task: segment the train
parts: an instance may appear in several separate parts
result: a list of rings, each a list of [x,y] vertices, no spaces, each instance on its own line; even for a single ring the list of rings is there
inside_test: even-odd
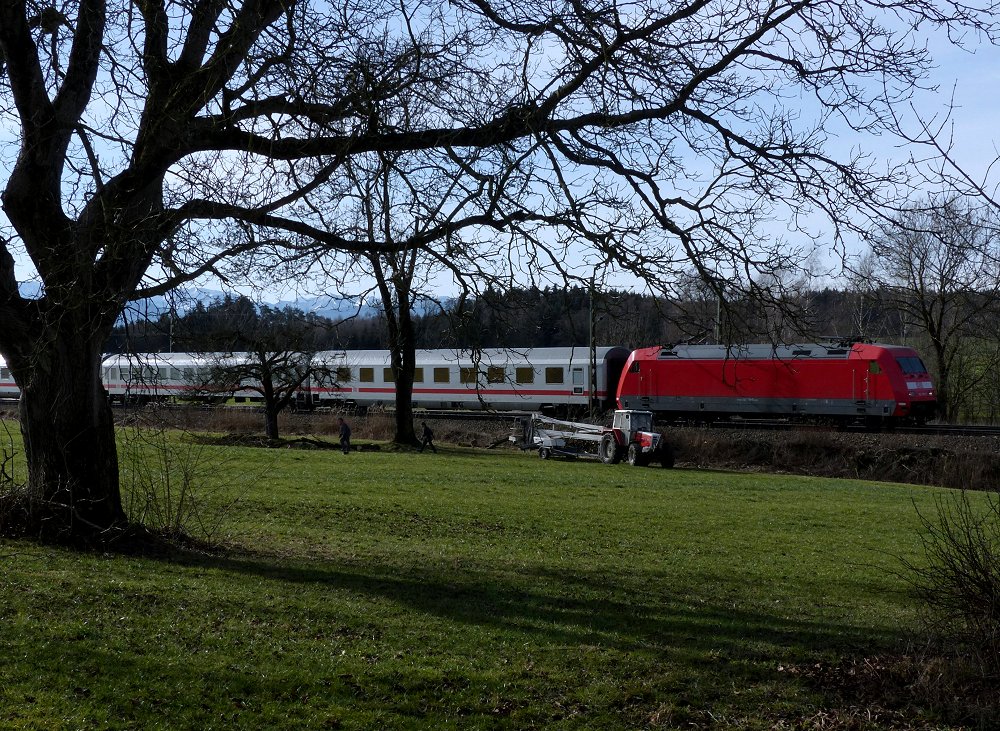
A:
[[[918,353],[909,347],[859,342],[834,342],[799,345],[690,345],[642,348],[631,352],[620,379],[617,396],[620,408],[650,410],[659,417],[705,422],[736,418],[751,419],[786,419],[866,424],[872,426],[927,422],[935,416],[937,404],[933,381]]]
[[[932,379],[918,353],[909,347],[854,341],[796,345],[666,345],[632,350],[619,346],[513,349],[489,349],[473,352],[447,349],[417,350],[412,401],[415,407],[431,409],[483,409],[577,415],[588,410],[634,409],[653,412],[659,422],[684,420],[703,423],[727,419],[774,419],[855,422],[877,425],[927,422],[935,417],[936,397]],[[250,357],[245,354],[180,353],[112,354],[102,361],[102,380],[112,402],[129,403],[170,400],[214,400],[259,401],[260,395],[254,389],[228,391],[211,383],[215,366]],[[314,356],[324,373],[303,384],[297,399],[299,406],[356,409],[393,405],[395,393],[389,350],[325,351]],[[0,360],[0,398],[17,398],[18,390],[5,363]]]
[[[445,349],[417,350],[412,399],[414,406],[429,409],[476,409],[540,411],[554,413],[576,413],[592,407],[601,411],[614,407],[618,380],[630,351],[620,346],[601,346],[592,350],[588,347],[566,347],[523,349],[486,349],[475,352]],[[214,368],[249,357],[245,354],[159,353],[155,354],[123,354],[106,357],[102,365],[102,380],[113,402],[130,403],[169,399],[210,400],[220,389],[210,382]],[[313,358],[319,374],[304,385],[297,401],[300,406],[351,409],[394,405],[395,385],[388,350],[322,351]],[[248,389],[225,393],[238,402],[260,400],[258,392]]]

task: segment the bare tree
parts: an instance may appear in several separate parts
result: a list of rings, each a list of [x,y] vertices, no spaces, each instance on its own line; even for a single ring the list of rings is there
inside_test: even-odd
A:
[[[892,110],[919,86],[931,62],[924,45],[907,34],[921,22],[994,39],[1000,15],[992,3],[904,0],[887,6],[854,0],[784,1],[737,6],[706,0],[558,3],[504,0],[346,2],[338,5],[252,0],[71,0],[57,7],[30,0],[0,0],[0,125],[8,134],[0,147],[6,170],[1,203],[8,220],[0,246],[0,347],[21,389],[21,424],[28,464],[29,529],[52,539],[107,540],[127,524],[120,498],[112,417],[97,373],[101,347],[126,302],[214,272],[226,258],[259,256],[310,239],[356,254],[374,247],[321,226],[305,198],[341,175],[347,160],[376,151],[441,151],[462,162],[464,173],[495,181],[498,161],[519,160],[533,195],[518,206],[540,217],[574,215],[585,238],[518,238],[533,248],[510,252],[511,269],[568,268],[573,260],[625,270],[655,288],[668,287],[674,273],[692,265],[702,276],[720,271],[753,291],[757,273],[792,267],[803,252],[766,233],[762,225],[777,216],[794,223],[822,210],[837,229],[863,225],[863,212],[876,215],[889,187],[907,181],[859,154],[839,157],[825,148],[828,136],[844,128],[892,134]],[[418,96],[434,111],[413,121],[379,124],[379,110]],[[36,298],[19,291],[18,263],[30,267],[42,288]],[[623,234],[606,226],[606,209]]]
[[[278,349],[277,343],[260,341],[253,350],[239,353],[216,354],[210,368],[209,380],[215,393],[232,393],[248,391],[258,394],[263,405],[265,434],[268,439],[279,439],[278,417],[281,412],[294,404],[312,380],[329,377],[330,369],[311,352]]]
[[[984,379],[995,379],[1000,360],[1000,345],[994,331],[1000,307],[1000,220],[990,208],[972,199],[932,197],[906,211],[894,225],[885,225],[873,239],[870,251],[862,265],[871,295],[898,313],[901,328],[927,345],[932,358],[941,415],[949,421],[956,421],[963,403]]]
[[[279,438],[278,415],[308,395],[307,387],[313,383],[333,381],[334,370],[317,354],[329,335],[326,323],[320,318],[290,307],[282,308],[255,305],[248,297],[227,297],[205,306],[201,304],[177,321],[175,337],[183,347],[205,353],[207,372],[203,375],[204,383],[194,384],[201,395],[214,398],[248,391],[257,395],[263,405],[265,434],[271,439]]]
[[[324,228],[361,243],[367,241],[370,248],[362,253],[344,256],[335,246],[305,244],[300,254],[325,272],[338,269],[372,281],[371,289],[354,294],[363,300],[373,291],[379,300],[386,327],[395,392],[395,442],[415,446],[418,442],[413,425],[412,397],[416,372],[416,317],[418,304],[424,310],[451,311],[435,296],[435,276],[457,282],[463,298],[477,287],[497,283],[497,275],[484,263],[497,256],[496,232],[521,229],[535,216],[522,211],[508,215],[499,209],[498,200],[512,196],[514,185],[488,186],[487,180],[475,175],[466,176],[462,162],[452,153],[380,151],[354,157],[343,165],[343,180],[307,197]],[[383,124],[392,121],[395,115],[387,111],[378,115]],[[408,105],[402,106],[403,117],[413,116]],[[320,278],[329,286],[330,276]]]

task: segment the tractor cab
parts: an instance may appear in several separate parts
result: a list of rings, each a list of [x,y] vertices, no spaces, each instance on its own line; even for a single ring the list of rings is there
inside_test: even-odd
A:
[[[646,411],[624,410],[615,410],[613,418],[613,429],[622,432],[623,437],[626,444],[633,441],[632,435],[638,432],[652,432],[653,428],[653,416],[652,412]]]

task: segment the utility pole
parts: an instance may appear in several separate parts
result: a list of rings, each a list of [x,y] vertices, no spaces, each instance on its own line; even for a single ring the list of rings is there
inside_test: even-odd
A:
[[[595,294],[595,280],[596,268],[589,281],[589,377],[588,398],[590,409],[590,417],[594,418],[597,406],[596,381],[597,366],[596,361],[596,330],[594,300]]]

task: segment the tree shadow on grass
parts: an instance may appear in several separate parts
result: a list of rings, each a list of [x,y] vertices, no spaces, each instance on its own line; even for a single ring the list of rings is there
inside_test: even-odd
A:
[[[639,574],[642,596],[630,595],[632,589],[597,573],[545,568],[518,572],[517,576],[481,570],[402,567],[390,564],[374,565],[289,564],[262,558],[206,557],[198,562],[216,569],[325,588],[388,601],[453,622],[533,635],[541,644],[590,645],[632,651],[733,653],[745,657],[750,645],[810,652],[900,643],[905,636],[903,627],[897,631],[795,618],[790,611],[775,612],[737,607],[722,600],[693,599],[670,586],[670,576]]]
[[[74,667],[77,677],[66,694],[95,694],[80,706],[107,704],[133,727],[159,715],[181,726],[194,726],[226,709],[236,727],[256,713],[302,713],[304,728],[315,720],[311,713],[349,707],[385,715],[381,727],[414,727],[414,719],[473,718],[468,728],[548,727],[576,717],[566,728],[632,728],[646,725],[670,706],[674,723],[685,721],[674,706],[688,704],[695,721],[701,709],[732,706],[744,713],[746,702],[735,697],[761,687],[761,695],[783,686],[794,699],[803,683],[778,667],[836,649],[900,642],[901,637],[890,631],[796,618],[793,613],[733,606],[722,600],[696,600],[664,575],[634,571],[622,577],[558,567],[478,569],[446,565],[287,560],[267,556],[186,554],[155,558],[224,577],[265,579],[270,600],[256,603],[250,595],[226,631],[252,631],[252,636],[232,647],[214,637],[210,648],[229,655],[220,663],[183,631],[165,628],[171,654],[189,659],[187,665],[165,664],[148,649],[132,652],[112,651],[106,635],[86,634],[59,647],[59,662]],[[53,683],[62,682],[45,642],[25,643],[25,664]],[[336,618],[322,609],[326,592],[338,594],[356,608],[358,597],[391,609]],[[311,652],[326,658],[319,678],[299,664],[301,648],[284,656],[266,647],[269,641],[283,644],[312,643]],[[405,653],[423,659],[397,663],[347,658],[329,651],[343,642],[357,652]],[[297,629],[300,634],[271,636],[271,626],[334,620],[342,626]],[[316,591],[305,605],[281,604],[282,583],[292,596],[304,586]],[[445,634],[465,637],[447,648],[420,644]],[[452,660],[439,653],[481,653],[484,658]],[[479,675],[457,677],[468,667]],[[435,620],[423,624],[416,614]],[[507,654],[496,662],[492,653]]]

